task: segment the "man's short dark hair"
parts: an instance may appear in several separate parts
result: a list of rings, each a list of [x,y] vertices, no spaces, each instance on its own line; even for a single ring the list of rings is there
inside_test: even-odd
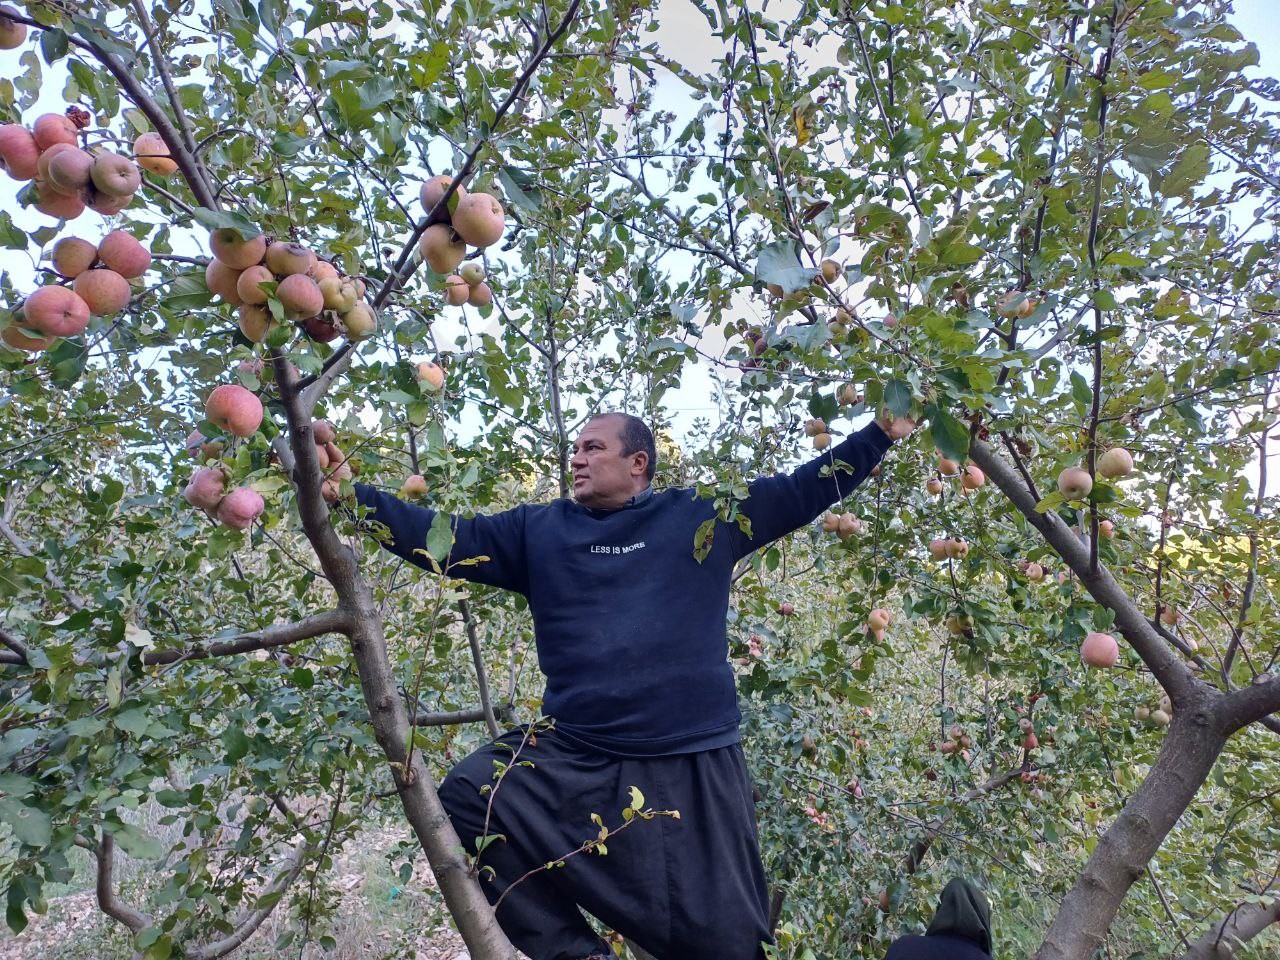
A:
[[[623,412],[614,411],[597,415],[592,419],[617,418],[622,421],[620,435],[623,445],[623,456],[629,456],[641,451],[646,452],[648,459],[646,473],[647,480],[651,483],[654,477],[657,463],[656,446],[654,436],[650,428],[642,419]]]

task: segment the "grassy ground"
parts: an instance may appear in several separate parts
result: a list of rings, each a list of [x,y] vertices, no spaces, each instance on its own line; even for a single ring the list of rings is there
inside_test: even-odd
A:
[[[332,885],[337,894],[337,910],[328,923],[312,930],[313,941],[300,951],[297,943],[279,950],[275,943],[293,924],[285,901],[234,956],[239,960],[413,960],[466,960],[468,953],[448,919],[424,858],[419,857],[409,882],[401,884],[385,854],[404,835],[406,828],[389,826],[369,830],[338,857],[332,872]],[[93,889],[93,874],[87,852],[77,865],[77,881],[60,890],[51,890],[48,914],[36,917],[22,935],[0,934],[0,958],[6,960],[131,960],[135,955],[125,928],[99,912]],[[137,903],[142,897],[143,880],[136,870],[121,875],[122,898]],[[337,945],[326,952],[317,940],[326,933]]]

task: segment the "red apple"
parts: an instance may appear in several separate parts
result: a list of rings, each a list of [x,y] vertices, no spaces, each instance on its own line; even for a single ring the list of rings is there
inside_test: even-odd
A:
[[[41,150],[30,131],[20,124],[9,123],[0,126],[0,165],[14,180],[25,181],[36,178]]]
[[[445,279],[445,299],[447,304],[454,306],[460,306],[467,303],[470,293],[470,287],[460,275],[450,274]]]
[[[129,198],[140,188],[141,176],[138,166],[130,159],[116,153],[106,152],[97,155],[93,160],[90,170],[93,185],[100,192],[114,198]],[[55,167],[67,154],[62,154],[51,163],[51,167]]]
[[[178,170],[178,164],[173,160],[168,147],[161,135],[154,132],[140,134],[134,141],[134,153],[137,164],[143,169],[166,178]]]
[[[242,386],[233,384],[224,384],[215,388],[210,394],[206,403],[206,418],[226,431],[238,437],[247,437],[259,430],[264,414],[262,403],[255,394]]]
[[[284,308],[286,317],[295,321],[315,316],[324,309],[324,297],[315,281],[303,273],[296,273],[284,277],[279,283],[276,290],[276,296]]]
[[[1098,458],[1096,465],[1098,474],[1109,479],[1123,478],[1132,472],[1134,466],[1132,457],[1126,449],[1117,446],[1108,451]]]
[[[280,277],[284,277],[296,274],[308,274],[316,262],[316,255],[304,245],[290,242],[274,242],[268,246],[265,255],[265,263],[272,273]]]
[[[74,336],[84,331],[88,324],[90,316],[89,305],[68,287],[51,285],[39,288],[27,297],[23,305],[23,326],[53,337],[65,337]]]
[[[183,491],[184,498],[191,505],[208,512],[216,510],[225,493],[228,476],[226,470],[220,466],[200,468],[194,473]]]
[[[217,520],[231,529],[244,530],[251,526],[263,510],[265,505],[262,496],[250,487],[242,486],[228,493],[220,502],[217,509]]]
[[[268,294],[261,287],[261,283],[275,283],[275,277],[272,272],[267,266],[259,264],[251,266],[241,271],[237,279],[236,293],[240,301],[245,304],[263,304],[267,302]]]
[[[1081,500],[1088,496],[1092,488],[1093,482],[1088,472],[1081,467],[1070,467],[1063,470],[1059,475],[1057,483],[1060,493],[1069,500]]]
[[[483,248],[500,241],[505,228],[505,216],[502,206],[496,198],[482,191],[469,194],[461,199],[452,215],[452,225],[455,232],[467,243],[473,246]]]
[[[447,275],[458,268],[466,254],[466,243],[459,237],[455,239],[452,228],[444,224],[434,224],[425,230],[419,242],[419,251],[423,259],[434,272]]]
[[[470,288],[467,300],[469,304],[478,308],[486,307],[492,304],[493,295],[490,286],[486,283],[480,282]]]
[[[86,205],[82,195],[69,195],[58,192],[46,181],[36,180],[34,205],[37,210],[55,219],[72,220],[83,214]]]
[[[261,234],[250,238],[243,237],[238,231],[228,228],[220,228],[212,231],[210,235],[210,246],[214,256],[228,266],[236,270],[241,270],[261,262],[266,251],[267,245],[266,237]]]
[[[27,28],[25,24],[16,21],[10,18],[19,12],[7,5],[0,7],[0,49],[8,50],[17,48],[25,41],[27,34]]]
[[[52,248],[51,257],[54,270],[61,276],[67,279],[73,279],[91,267],[97,258],[97,249],[91,242],[72,236],[67,236],[58,240]]]
[[[78,136],[78,128],[70,118],[63,114],[47,113],[38,117],[33,125],[33,135],[36,143],[42,151],[57,143],[64,143],[76,145]]]
[[[443,369],[432,361],[423,361],[417,365],[417,375],[419,380],[426,383],[432,390],[439,391],[443,388],[445,377]]]
[[[56,338],[50,337],[32,337],[25,334],[15,325],[11,325],[0,331],[0,339],[10,347],[27,352],[36,352],[46,349],[53,344]]]
[[[106,235],[98,246],[98,256],[106,266],[128,280],[140,277],[149,269],[152,259],[150,251],[131,234],[123,230],[114,230]]]
[[[122,311],[128,304],[132,297],[132,290],[127,280],[115,271],[104,268],[96,268],[85,271],[78,275],[74,281],[74,290],[89,307],[91,314],[98,316],[108,316]]]
[[[238,281],[241,271],[234,269],[215,257],[208,262],[205,273],[205,282],[209,290],[226,302],[236,307],[242,302],[238,292]]]
[[[1116,641],[1111,635],[1098,632],[1089,632],[1082,644],[1080,651],[1083,661],[1090,666],[1101,668],[1114,667],[1119,660],[1120,654],[1119,647]]]
[[[426,214],[430,214],[453,181],[448,175],[435,175],[424,183],[420,189],[420,201]],[[429,224],[446,223],[450,220],[450,213],[446,204],[430,219]],[[459,185],[454,195],[459,202],[467,195],[466,189]]]
[[[43,169],[38,171],[53,189],[65,194],[76,195],[90,186],[94,159],[90,154],[83,150],[67,144],[56,144],[41,155],[40,165]]]

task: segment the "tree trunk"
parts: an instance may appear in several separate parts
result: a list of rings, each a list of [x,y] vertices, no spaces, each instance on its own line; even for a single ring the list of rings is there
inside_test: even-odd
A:
[[[1212,769],[1228,738],[1216,716],[1214,696],[1203,694],[1185,709],[1176,711],[1155,765],[1100,841],[1064,900],[1036,955],[1036,960],[1089,960],[1105,940],[1105,936],[1130,887],[1135,882],[1194,797]]]
[[[298,401],[296,376],[280,351],[274,351],[273,358],[289,427],[289,445],[295,462],[292,466],[299,515],[305,532],[339,599],[339,608],[351,615],[350,641],[375,737],[386,756],[407,818],[424,851],[451,914],[474,960],[515,960],[515,950],[498,925],[495,916],[477,881],[469,875],[461,844],[445,812],[419,751],[412,751],[412,760],[406,765],[406,749],[411,743],[407,710],[399,695],[386,647],[383,623],[368,583],[360,573],[355,553],[341,541],[334,529],[320,491],[320,470],[309,415],[304,414]]]

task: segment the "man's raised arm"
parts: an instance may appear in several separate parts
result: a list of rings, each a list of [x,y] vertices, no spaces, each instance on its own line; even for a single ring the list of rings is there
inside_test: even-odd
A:
[[[745,556],[812,521],[833,504],[845,498],[867,478],[894,441],[909,434],[916,424],[908,418],[884,415],[791,473],[757,479],[749,484],[749,497],[742,505],[742,513],[751,520],[751,537],[736,531],[736,556]]]

